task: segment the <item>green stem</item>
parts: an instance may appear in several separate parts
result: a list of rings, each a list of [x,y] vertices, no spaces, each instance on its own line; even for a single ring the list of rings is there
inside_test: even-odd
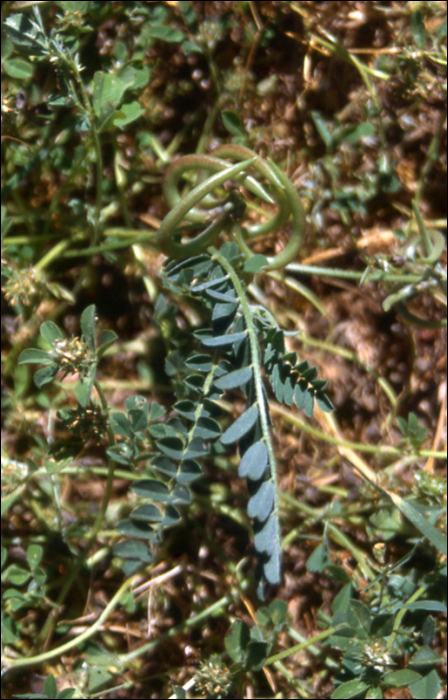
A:
[[[243,171],[251,163],[253,158],[230,167],[223,172],[218,172],[204,183],[197,186],[170,211],[163,221],[158,233],[158,242],[162,251],[168,256],[176,258],[189,258],[204,250],[214,240],[221,229],[216,230],[216,222],[212,222],[211,226],[197,236],[195,240],[184,243],[179,243],[174,240],[177,228],[188,213],[197,203],[216,188]]]
[[[173,207],[163,221],[159,233],[158,240],[162,251],[170,257],[187,258],[202,252],[219,234],[233,214],[231,210],[223,219],[221,215],[225,206],[220,208],[217,218],[211,222],[207,229],[191,241],[183,243],[174,240],[178,233],[177,229],[184,219],[198,223],[209,223],[210,212],[205,209],[194,208],[202,199],[204,207],[222,203],[210,197],[213,191],[230,179],[234,179],[268,202],[273,202],[272,198],[261,184],[254,179],[243,175],[243,170],[250,165],[261,175],[269,181],[274,199],[279,207],[277,213],[265,222],[249,226],[244,230],[239,225],[235,227],[236,239],[241,251],[250,256],[252,254],[244,239],[243,234],[248,237],[267,233],[277,230],[291,215],[293,223],[292,233],[284,250],[278,254],[264,267],[264,271],[280,268],[296,259],[301,246],[305,227],[305,216],[301,201],[296,189],[280,169],[270,160],[268,165],[256,153],[245,147],[236,145],[225,145],[218,148],[209,156],[196,154],[178,159],[168,168],[164,180],[164,194],[167,202]],[[177,184],[180,178],[186,171],[209,170],[218,172],[197,186],[183,198],[177,190]],[[233,167],[219,157],[232,158],[241,162]]]
[[[299,263],[292,263],[287,265],[287,271],[300,274],[315,275],[326,277],[333,277],[341,279],[361,280],[365,274],[365,271],[355,271],[336,268],[331,268],[319,266],[307,265]],[[383,270],[373,270],[369,277],[369,281],[375,281],[409,283],[416,283],[421,281],[421,275],[401,273],[388,273]]]
[[[433,245],[428,233],[428,231],[425,225],[418,206],[416,200],[412,200],[412,207],[417,224],[421,239],[423,243],[425,248],[426,256],[427,260],[431,258],[433,251]]]
[[[125,581],[94,623],[87,630],[65,644],[43,653],[14,661],[9,665],[5,672],[6,674],[38,664],[41,664],[60,656],[77,647],[87,640],[92,637],[105,622],[113,610],[119,603],[123,595],[132,583],[132,579],[130,578]]]
[[[330,627],[330,628],[319,634],[299,644],[295,645],[284,651],[270,657],[268,657],[264,663],[264,666],[267,666],[283,659],[304,649],[308,648],[312,645],[316,643],[324,640],[333,634],[337,631],[337,627]]]
[[[404,303],[405,302],[398,302],[396,306],[398,310],[405,320],[411,324],[416,325],[423,328],[432,329],[439,329],[443,328],[447,326],[447,317],[444,318],[439,321],[428,319],[423,319],[417,316],[408,310]]]
[[[289,423],[314,436],[330,444],[350,448],[358,452],[363,452],[375,454],[380,456],[403,457],[405,453],[406,458],[415,461],[424,457],[433,457],[437,459],[447,460],[446,452],[422,449],[417,452],[403,453],[403,448],[381,445],[370,445],[342,440],[336,437],[329,435],[296,417],[291,411],[276,403],[272,403],[272,409],[277,413],[283,416]]]
[[[426,154],[425,161],[421,167],[419,180],[417,186],[415,198],[416,203],[420,202],[425,185],[428,183],[428,177],[432,168],[434,167],[434,163],[439,160],[440,154],[440,149],[441,141],[447,116],[447,109],[440,115],[440,119]],[[446,64],[446,55],[445,57],[445,66]]]
[[[223,97],[219,96],[216,100],[214,105],[206,118],[204,125],[202,129],[201,133],[196,150],[196,154],[202,154],[205,150],[214,126],[215,122],[222,107],[223,103]]]
[[[93,222],[94,234],[92,242],[94,246],[99,244],[101,237],[101,212],[103,193],[102,194],[103,182],[103,167],[101,146],[92,109],[91,122],[91,131],[96,157],[96,199]]]
[[[393,645],[402,621],[404,616],[408,611],[405,607],[399,610],[394,620],[393,630],[387,641],[386,648],[391,649],[393,648]],[[411,596],[406,603],[411,603],[416,601],[423,595],[426,590],[426,585],[419,587]]]
[[[41,271],[50,264],[54,260],[60,258],[61,256],[72,243],[72,239],[67,238],[60,241],[45,255],[41,258],[39,262],[35,264],[35,271]]]
[[[156,247],[156,232],[151,234],[137,235],[141,231],[132,231],[131,233],[135,236],[132,241],[127,240],[105,243],[95,246],[91,246],[78,250],[70,250],[63,253],[62,257],[65,258],[90,257],[94,254],[100,253],[103,254],[108,251],[120,250],[121,249],[128,248],[135,245],[141,245],[151,243]]]

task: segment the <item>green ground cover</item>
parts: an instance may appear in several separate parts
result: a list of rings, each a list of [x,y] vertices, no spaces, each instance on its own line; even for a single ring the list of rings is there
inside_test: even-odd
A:
[[[2,697],[115,697],[446,698],[446,2],[2,2]]]

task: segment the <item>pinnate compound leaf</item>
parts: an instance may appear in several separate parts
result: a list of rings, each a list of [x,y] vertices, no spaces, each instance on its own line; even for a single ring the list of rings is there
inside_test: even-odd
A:
[[[312,382],[313,388],[314,389],[316,393],[323,392],[327,386],[328,384],[328,380],[317,379]]]
[[[177,416],[172,416],[174,417],[169,418],[164,425],[166,431],[165,436],[174,436],[182,438],[182,435],[187,441],[189,431],[187,427],[183,421]]]
[[[223,275],[225,276],[216,277],[212,279],[202,283],[196,286],[191,287],[191,291],[195,293],[206,290],[212,287],[217,286],[224,282],[228,282],[228,275]]]
[[[189,490],[186,486],[177,484],[172,491],[169,497],[169,503],[175,503],[179,505],[191,505],[191,494]]]
[[[203,400],[201,407],[201,416],[212,417],[210,418],[219,419],[222,415],[222,410],[219,405],[214,402],[216,401],[209,399],[211,398],[207,398]]]
[[[162,522],[162,527],[170,527],[177,524],[181,518],[179,511],[172,505],[168,503]]]
[[[172,460],[167,457],[163,455],[158,455],[151,460],[151,466],[153,466],[156,471],[169,477],[170,478],[175,478],[177,471],[177,465]]]
[[[167,436],[169,437],[164,437],[157,441],[157,446],[159,450],[169,457],[176,460],[181,460],[184,452],[184,446],[182,440],[179,438],[173,437]]]
[[[308,386],[307,382],[305,380],[301,380],[295,385],[294,396],[294,400],[296,404],[299,409],[303,409],[305,413],[308,417],[312,417],[314,410],[314,393],[312,388]]]
[[[136,520],[127,519],[119,522],[114,528],[122,535],[131,538],[138,538],[151,541],[155,539],[156,535],[155,529],[147,522]]]
[[[252,429],[258,418],[259,412],[258,407],[255,403],[233,423],[223,434],[220,439],[223,444],[227,445],[237,441],[238,440]]]
[[[241,388],[245,384],[252,378],[253,374],[251,367],[244,367],[244,368],[236,370],[225,375],[216,380],[214,383],[217,388],[221,390],[228,390],[236,388]]]
[[[281,574],[280,557],[278,552],[275,549],[273,553],[263,567],[264,574],[266,579],[270,584],[275,585],[279,585],[281,581]]]
[[[174,410],[182,416],[188,419],[194,421],[196,416],[195,413],[197,404],[190,400],[186,399],[187,400],[182,400],[174,404]]]
[[[292,377],[288,376],[285,380],[283,388],[283,402],[288,406],[292,406],[294,393],[294,386]]]
[[[194,480],[202,476],[202,471],[200,465],[195,461],[190,459],[188,460],[184,460],[181,464],[180,472],[177,476],[177,480],[180,485],[183,485],[191,483]]]
[[[203,457],[207,455],[209,451],[204,442],[201,438],[195,437],[189,442],[188,448],[183,455],[183,459],[195,459],[199,457]]]
[[[205,276],[213,267],[213,263],[207,254],[202,254],[197,256],[180,261],[168,259],[165,264],[165,271],[167,276],[171,279],[177,280],[179,276],[183,271],[187,270],[191,271],[191,276],[190,283],[194,278]]]
[[[168,501],[170,494],[166,485],[154,479],[142,479],[132,485],[131,488],[132,491],[148,500],[152,500],[162,502]]]
[[[316,398],[319,408],[324,412],[329,413],[333,411],[334,411],[334,406],[330,398],[324,393],[320,394],[316,394]]]
[[[203,392],[202,391],[205,379],[203,375],[194,374],[184,378],[184,383],[195,393]]]
[[[270,556],[276,549],[276,514],[272,512],[267,521],[259,531],[255,534],[254,541],[256,550],[261,553],[265,552]]]
[[[237,309],[237,305],[233,303],[218,303],[213,306],[212,319],[213,323],[217,325],[218,323],[226,321],[230,323],[231,319],[235,314]]]
[[[205,338],[201,339],[202,344],[206,347],[214,348],[221,347],[229,345],[233,345],[240,341],[244,340],[247,336],[247,332],[245,331],[243,332],[227,334],[222,336]]]
[[[147,503],[134,509],[131,515],[132,520],[138,520],[146,522],[160,522],[162,519],[162,514],[158,507],[151,503]]]
[[[303,409],[306,400],[307,384],[306,382],[301,380],[296,384],[294,392],[294,398],[296,405],[298,409]]]
[[[247,511],[250,518],[257,518],[259,521],[264,522],[272,511],[274,504],[274,486],[272,481],[268,480],[263,482],[258,490],[249,500]]]
[[[254,444],[244,453],[239,466],[238,473],[241,478],[247,477],[248,479],[257,480],[262,477],[268,463],[268,454],[266,446],[263,441],[259,441]]]
[[[212,369],[212,365],[211,356],[204,354],[197,354],[192,357],[188,358],[185,363],[187,367],[193,370],[204,372],[208,372]]]
[[[308,391],[305,396],[304,411],[306,416],[308,417],[312,417],[314,412],[314,396],[312,392]]]
[[[312,382],[316,379],[317,375],[317,368],[313,366],[308,368],[302,372],[302,378],[308,382]]]
[[[234,305],[238,304],[238,300],[233,295],[216,291],[210,288],[211,289],[206,290],[207,295],[213,299],[217,301]]]
[[[131,541],[125,541],[117,543],[113,548],[113,555],[123,558],[131,558],[142,561],[142,563],[151,563],[152,558],[149,554],[147,544],[133,540]]]
[[[218,423],[214,420],[210,418],[205,417],[201,417],[195,427],[193,435],[196,437],[201,438],[205,440],[209,440],[217,438],[221,433],[221,429]]]

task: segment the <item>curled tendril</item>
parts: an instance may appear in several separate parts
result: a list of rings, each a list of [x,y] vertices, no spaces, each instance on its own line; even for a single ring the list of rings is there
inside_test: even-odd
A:
[[[294,186],[282,171],[270,159],[266,161],[248,148],[237,145],[223,145],[214,150],[211,155],[193,155],[181,157],[169,166],[164,178],[163,193],[171,210],[162,222],[158,235],[158,240],[161,250],[170,257],[185,258],[196,255],[212,244],[221,231],[230,228],[234,234],[241,251],[249,255],[253,254],[245,241],[255,236],[263,235],[276,231],[291,215],[293,226],[291,236],[284,250],[278,254],[264,267],[264,271],[281,268],[295,260],[302,243],[305,225],[305,218],[301,200]],[[229,196],[221,198],[212,195],[215,190],[229,180],[235,181],[266,202],[277,205],[277,212],[263,223],[252,224],[244,227],[239,223],[244,207],[240,197],[231,192]],[[188,172],[200,172],[213,173],[184,196],[180,196],[178,188],[179,180]],[[179,240],[189,221],[190,228],[207,227],[193,239],[185,242]],[[249,167],[268,181],[269,191],[254,177],[246,173]],[[233,165],[226,158],[238,161]]]

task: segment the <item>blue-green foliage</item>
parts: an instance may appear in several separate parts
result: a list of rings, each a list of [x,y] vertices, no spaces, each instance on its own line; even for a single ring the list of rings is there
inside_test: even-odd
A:
[[[259,307],[249,307],[241,279],[243,259],[234,243],[228,243],[212,254],[205,254],[180,262],[168,262],[163,280],[169,292],[199,300],[208,310],[212,326],[173,338],[166,362],[166,372],[172,378],[177,397],[172,414],[165,421],[163,408],[141,396],[129,397],[125,403],[126,412],[109,413],[92,398],[98,360],[117,336],[104,330],[96,347],[95,310],[92,305],[84,311],[81,320],[82,339],[67,339],[52,321],[41,325],[41,337],[52,349],[29,348],[22,353],[19,363],[38,363],[47,365],[34,376],[38,386],[52,381],[58,372],[64,376],[77,373],[80,377],[75,392],[79,408],[59,411],[59,418],[77,439],[70,454],[53,455],[57,462],[53,469],[64,468],[64,458],[78,452],[84,442],[93,437],[98,441],[109,432],[108,457],[131,471],[144,465],[141,478],[133,482],[131,489],[139,498],[139,505],[115,527],[124,539],[114,547],[114,553],[124,559],[123,569],[129,575],[152,561],[154,547],[162,541],[164,529],[177,524],[180,519],[179,506],[189,506],[192,498],[189,485],[202,474],[200,460],[213,454],[214,446],[221,452],[238,442],[241,458],[238,475],[248,478],[248,515],[254,522],[254,543],[259,559],[257,575],[260,581],[259,593],[262,597],[265,584],[279,584],[281,580],[281,545],[275,460],[270,431],[269,401],[262,374],[268,378],[277,400],[290,406],[294,402],[311,417],[316,399],[323,410],[332,410],[332,405],[324,390],[326,382],[316,379],[317,371],[305,362],[296,363],[296,353],[285,353],[283,334]],[[216,402],[226,391],[243,391],[247,408],[222,431],[222,410]],[[160,306],[165,314],[169,308],[166,303]]]
[[[283,332],[272,325],[258,309],[251,309],[249,318],[239,295],[244,287],[235,284],[235,272],[243,261],[235,244],[225,244],[219,253],[203,254],[182,262],[170,261],[165,268],[164,283],[170,292],[200,300],[208,310],[212,326],[172,338],[165,371],[171,377],[178,399],[168,420],[160,422],[160,408],[155,404],[150,408],[140,396],[126,401],[127,414],[112,414],[112,428],[121,441],[107,452],[119,463],[131,465],[147,459],[145,474],[130,487],[143,501],[116,528],[126,538],[116,545],[113,552],[125,560],[124,569],[129,574],[151,561],[154,546],[162,540],[164,529],[178,523],[180,518],[178,507],[191,503],[190,484],[202,474],[200,460],[238,442],[241,456],[239,475],[248,478],[248,516],[254,520],[254,543],[259,559],[257,575],[260,580],[259,595],[263,595],[265,584],[279,584],[281,580],[281,550],[276,475],[270,431],[269,402],[260,372],[253,371],[262,364],[277,399],[290,405],[294,402],[312,416],[315,398],[324,410],[331,410],[332,406],[324,391],[326,383],[316,379],[316,370],[304,362],[297,364],[295,353],[284,353]],[[221,432],[222,411],[216,402],[225,391],[241,390],[246,396],[246,410]],[[250,343],[248,327],[251,323],[256,332],[257,348]],[[168,304],[160,303],[160,316],[171,314]],[[148,443],[153,446],[148,453]]]
[[[293,400],[311,416],[315,397],[324,410],[331,410],[332,404],[324,392],[325,383],[316,379],[316,371],[305,363],[296,364],[295,353],[284,354],[283,332],[268,323],[262,313],[253,308],[250,321],[246,316],[232,276],[225,268],[230,264],[237,268],[242,262],[235,244],[225,244],[218,254],[203,254],[188,260],[169,262],[165,269],[165,285],[171,292],[201,300],[209,310],[211,326],[194,332],[194,347],[190,347],[185,337],[173,342],[178,345],[167,356],[166,370],[173,380],[179,400],[174,407],[176,414],[165,423],[150,427],[160,453],[152,457],[150,467],[157,479],[168,477],[168,488],[155,491],[153,480],[143,486],[136,485],[132,488],[149,500],[164,504],[162,509],[136,509],[127,521],[118,526],[122,534],[138,536],[140,531],[147,538],[159,542],[164,527],[176,523],[176,505],[189,502],[188,483],[202,474],[198,460],[211,454],[213,443],[226,447],[238,442],[241,456],[239,475],[247,477],[249,494],[248,514],[254,521],[254,544],[259,556],[260,595],[265,583],[279,584],[281,580],[281,544],[278,517],[278,497],[270,432],[269,402],[262,378],[253,368],[261,362],[278,400],[291,405]],[[242,390],[246,396],[247,408],[221,433],[219,421],[221,410],[215,402],[225,391]],[[248,323],[254,323],[258,345],[255,351],[249,340]],[[122,556],[127,545],[123,542],[117,551]]]

